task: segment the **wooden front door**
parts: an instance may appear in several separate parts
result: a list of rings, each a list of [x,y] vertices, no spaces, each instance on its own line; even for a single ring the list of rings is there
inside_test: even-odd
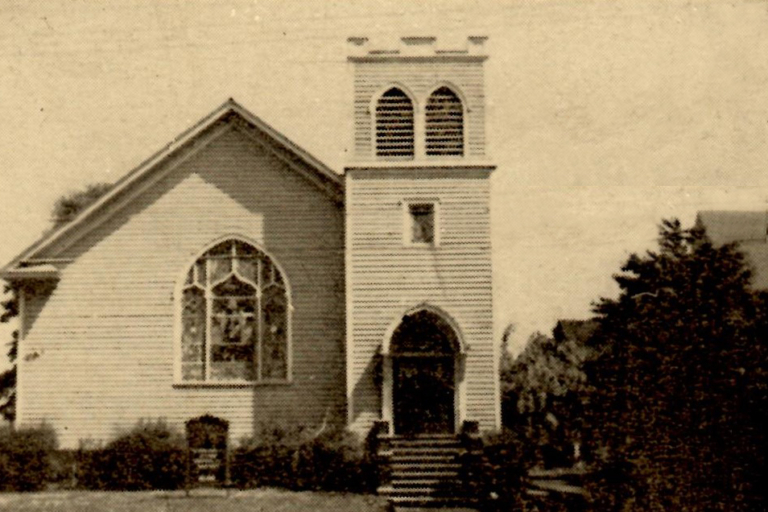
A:
[[[395,434],[402,435],[445,433],[453,433],[455,422],[454,412],[455,388],[455,365],[454,358],[450,356],[411,356],[393,358],[393,417]]]

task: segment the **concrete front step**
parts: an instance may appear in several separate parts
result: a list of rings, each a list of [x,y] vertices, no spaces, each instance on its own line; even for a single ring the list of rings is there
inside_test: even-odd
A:
[[[380,455],[387,458],[392,464],[439,464],[437,463],[451,464],[455,463],[457,456],[456,454],[434,453],[418,453],[382,452]]]
[[[455,477],[450,477],[448,478],[417,478],[393,479],[390,484],[391,487],[399,489],[413,488],[436,489],[448,488],[455,489],[462,483]]]
[[[439,502],[430,506],[430,504],[416,505],[400,505],[394,504],[393,511],[396,512],[434,512],[438,507],[441,512],[478,512],[478,508],[469,508],[460,504],[454,504],[449,502],[445,504]]]
[[[446,449],[426,447],[414,448],[408,448],[391,448],[381,452],[379,454],[393,456],[391,455],[406,456],[446,456],[457,457],[462,453],[456,449]]]
[[[401,447],[395,446],[383,449],[384,452],[406,454],[446,454],[457,455],[462,451],[458,448],[446,447],[418,446],[411,446]]]
[[[461,467],[460,463],[452,462],[427,462],[419,461],[414,463],[410,462],[390,462],[389,467],[394,471],[409,471],[413,470],[430,471],[459,471]]]
[[[427,479],[431,478],[440,479],[454,479],[458,478],[460,474],[458,470],[446,470],[424,471],[419,468],[411,471],[392,471],[391,476],[393,480],[420,479]]]
[[[438,440],[434,441],[426,440],[400,440],[392,438],[389,438],[386,443],[388,446],[407,447],[416,446],[414,447],[424,446],[428,446],[452,448],[456,448],[461,446],[460,442],[453,440]]]
[[[455,438],[438,438],[434,439],[424,438],[394,438],[389,441],[394,446],[422,446],[426,445],[431,446],[437,446],[456,447],[460,446],[460,442]]]
[[[460,452],[460,446],[452,446],[444,445],[446,446],[423,444],[418,445],[414,444],[408,445],[393,445],[388,448],[391,450],[414,451],[441,451]]]
[[[454,500],[458,500],[462,497],[455,495],[455,489],[451,489],[439,487],[395,487],[391,485],[386,485],[378,488],[379,494],[388,498],[398,498],[401,502],[408,498],[417,500],[423,498],[449,498]]]
[[[419,510],[418,506],[426,509],[433,510],[438,507],[441,510],[459,510],[464,511],[466,510],[473,511],[476,509],[466,508],[472,504],[468,503],[466,499],[459,499],[451,497],[426,496],[416,499],[408,497],[401,497],[393,496],[388,498],[391,503],[395,506],[395,510],[402,511],[406,511]]]
[[[386,439],[379,454],[389,469],[389,481],[378,489],[379,494],[387,497],[393,505],[413,507],[423,505],[428,507],[465,505],[467,500],[462,494],[463,486],[460,476],[461,466],[458,459],[463,447],[458,438],[452,435],[435,435],[437,436],[393,437]]]

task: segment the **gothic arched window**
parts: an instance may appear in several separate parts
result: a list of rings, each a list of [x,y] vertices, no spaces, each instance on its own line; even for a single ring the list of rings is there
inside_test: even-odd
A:
[[[427,156],[464,156],[464,112],[461,100],[450,88],[444,86],[435,90],[429,97],[426,104],[425,119],[425,144]]]
[[[181,381],[186,382],[238,382],[285,381],[288,377],[288,349],[289,299],[284,277],[276,265],[264,252],[241,240],[231,239],[215,245],[196,260],[187,273],[180,298],[181,322]]]
[[[384,92],[378,100],[376,106],[375,128],[376,132],[376,156],[392,158],[414,158],[414,107],[410,98],[400,88],[394,87]]]

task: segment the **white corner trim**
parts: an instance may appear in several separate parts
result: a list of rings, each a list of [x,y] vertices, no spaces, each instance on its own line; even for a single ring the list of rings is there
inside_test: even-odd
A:
[[[394,434],[394,401],[393,358],[389,355],[382,355],[381,362],[382,366],[381,397],[381,420],[387,421],[390,435]]]
[[[344,270],[345,288],[345,320],[346,328],[345,351],[346,391],[347,426],[351,426],[354,421],[354,405],[353,401],[354,391],[354,375],[352,362],[354,357],[353,310],[354,302],[352,296],[352,256],[351,252],[352,226],[350,210],[353,179],[349,176],[345,176],[345,197],[344,218],[345,244],[344,256],[345,266]]]
[[[26,348],[24,342],[27,332],[27,299],[24,285],[18,287],[18,300],[19,304],[18,327],[18,340],[16,360],[16,400],[15,411],[16,417],[13,425],[17,427],[23,424],[23,408],[24,402],[23,397],[24,365],[24,356]]]

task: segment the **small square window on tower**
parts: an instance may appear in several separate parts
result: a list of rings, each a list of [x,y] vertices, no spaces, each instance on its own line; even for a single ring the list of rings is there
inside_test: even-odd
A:
[[[412,245],[436,245],[436,204],[431,203],[411,203],[407,204],[407,214],[408,228],[406,232],[407,242]]]

